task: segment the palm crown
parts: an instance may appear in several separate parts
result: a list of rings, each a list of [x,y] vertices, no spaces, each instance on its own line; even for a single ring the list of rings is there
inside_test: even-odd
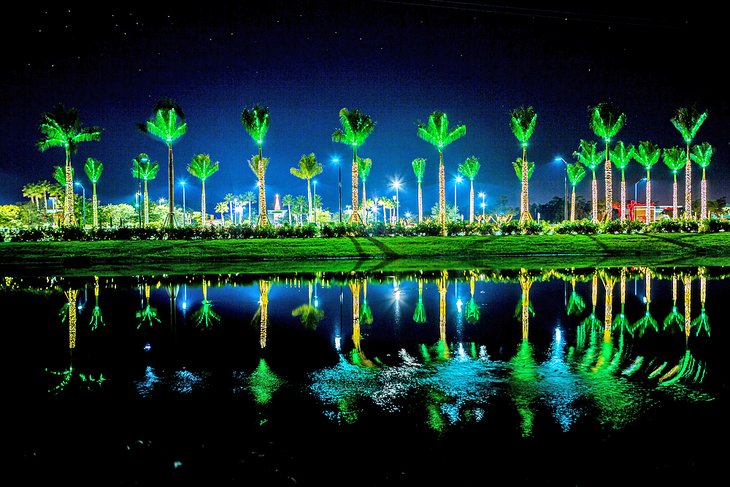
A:
[[[333,142],[338,142],[355,147],[362,145],[367,138],[372,133],[375,125],[370,116],[364,114],[357,108],[350,111],[346,108],[342,108],[339,113],[339,118],[342,128],[336,129],[332,136]]]
[[[270,122],[270,116],[268,107],[263,107],[257,104],[251,109],[246,108],[242,111],[241,118],[242,124],[247,132],[257,144],[260,147],[268,130]]]
[[[251,159],[247,161],[249,166],[255,175],[258,177],[259,173],[259,169],[261,169],[261,173],[265,174],[269,161],[269,159],[265,157],[262,157],[257,154],[255,154]]]
[[[690,144],[694,138],[697,132],[707,117],[708,115],[707,111],[701,113],[694,107],[683,107],[678,109],[675,115],[671,120],[672,123],[680,133],[687,144]]]
[[[418,123],[417,136],[437,147],[439,151],[448,145],[466,134],[466,126],[463,124],[458,125],[451,131],[449,131],[449,122],[446,114],[439,111],[434,111],[429,117],[428,124]]]
[[[480,168],[480,164],[478,158],[474,156],[466,158],[465,162],[459,165],[458,169],[460,173],[471,181],[473,181],[476,177]]]
[[[55,165],[53,173],[53,177],[60,185],[65,187],[67,183],[64,168]],[[74,178],[74,169],[72,167],[71,173],[73,181]]]
[[[616,167],[623,171],[628,165],[633,157],[635,150],[634,146],[630,144],[626,145],[621,141],[617,141],[614,149],[610,151],[609,157]]]
[[[709,166],[713,152],[712,146],[709,143],[705,142],[704,143],[697,145],[693,147],[691,155],[691,159],[696,163],[703,169]]]
[[[535,129],[537,115],[532,106],[528,106],[526,107],[520,107],[515,109],[510,112],[510,126],[512,131],[515,136],[521,143],[524,148],[526,146]]]
[[[37,143],[37,148],[42,152],[50,148],[57,147],[63,147],[67,149],[71,152],[76,152],[79,143],[91,141],[99,141],[101,136],[102,129],[96,126],[90,127],[82,127],[77,108],[72,108],[66,109],[63,104],[58,104],[49,112],[43,114],[41,124],[39,129],[43,136]]]
[[[310,179],[322,173],[323,169],[322,164],[318,162],[314,153],[307,155],[302,155],[298,163],[298,167],[294,167],[290,168],[290,173],[295,176],[301,179]]]
[[[142,153],[133,159],[133,164],[132,171],[133,177],[147,181],[154,179],[159,171],[159,163],[150,161],[149,157],[146,153]]]
[[[686,162],[685,153],[683,148],[677,147],[663,149],[662,155],[664,164],[675,174],[685,166]]]
[[[154,116],[144,124],[140,125],[141,130],[164,142],[169,145],[173,143],[186,133],[187,127],[182,110],[176,102],[170,99],[162,99],[154,106]]]
[[[578,160],[578,162],[582,164],[594,172],[596,168],[602,163],[602,154],[596,150],[597,145],[596,142],[581,140],[580,143],[580,151],[575,151],[574,155]]]
[[[587,173],[585,169],[581,163],[577,162],[572,164],[568,164],[566,169],[569,181],[571,185],[575,187],[586,175]]]
[[[92,183],[97,183],[102,173],[103,169],[103,163],[100,161],[93,158],[89,157],[86,162],[84,166],[84,170],[87,176]]]
[[[426,163],[426,159],[422,158],[417,158],[412,161],[412,167],[418,183],[422,183],[425,172]]]
[[[522,164],[523,158],[517,158],[515,162],[512,163],[516,174],[517,178],[521,180],[522,178]],[[527,178],[530,179],[534,171],[535,167],[535,163],[532,161],[527,161]]]
[[[358,170],[363,183],[365,183],[368,177],[372,167],[372,160],[369,158],[364,158],[358,157],[357,160]]]
[[[197,154],[191,161],[187,168],[189,173],[204,182],[213,174],[219,170],[219,162],[212,163],[209,154]]]
[[[594,133],[603,139],[606,143],[620,131],[625,122],[626,116],[619,107],[609,102],[603,102],[590,109],[590,126]]]
[[[649,141],[641,141],[637,150],[634,156],[635,160],[641,164],[648,171],[658,162],[661,152],[657,145]]]

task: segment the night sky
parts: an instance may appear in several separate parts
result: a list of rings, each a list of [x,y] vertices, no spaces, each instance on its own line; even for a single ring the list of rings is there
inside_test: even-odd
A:
[[[314,152],[326,171],[316,179],[325,207],[337,211],[337,170],[330,161],[337,156],[342,161],[343,205],[350,204],[350,148],[331,141],[341,107],[358,108],[375,120],[375,129],[358,153],[373,160],[367,196],[395,195],[387,183],[397,176],[403,181],[401,214],[416,211],[416,183],[410,163],[416,157],[427,158],[423,207],[430,208],[437,200],[438,151],[415,135],[417,124],[435,110],[446,111],[452,124],[467,124],[467,135],[446,148],[447,202],[452,205],[457,166],[472,154],[483,164],[475,183],[475,192],[486,191],[488,206],[503,194],[516,206],[520,185],[511,164],[522,152],[509,127],[509,110],[531,104],[539,115],[527,156],[538,164],[530,184],[530,201],[541,203],[563,194],[564,165],[555,156],[571,160],[581,138],[598,140],[588,126],[588,107],[603,101],[616,102],[627,114],[627,123],[617,138],[631,144],[648,139],[665,148],[683,143],[670,121],[677,107],[695,104],[710,114],[694,142],[708,141],[717,149],[708,171],[710,200],[728,195],[728,125],[727,79],[720,73],[727,62],[722,15],[699,2],[656,10],[611,2],[598,6],[575,6],[564,3],[505,6],[475,1],[403,1],[283,2],[198,2],[194,5],[153,2],[100,2],[89,7],[79,2],[56,2],[48,6],[28,1],[16,16],[5,14],[1,120],[0,203],[23,202],[22,187],[27,183],[51,179],[52,167],[64,163],[62,148],[40,153],[35,148],[41,114],[60,102],[78,109],[84,126],[103,126],[102,141],[82,144],[73,159],[77,176],[90,188],[82,166],[88,156],[105,163],[98,189],[101,204],[133,202],[137,184],[131,175],[131,158],[144,151],[162,167],[150,187],[150,198],[167,197],[166,147],[138,130],[135,125],[148,119],[158,98],[173,97],[185,112],[189,132],[174,146],[176,180],[187,179],[187,206],[199,209],[200,182],[185,171],[194,154],[208,153],[222,168],[207,181],[208,212],[228,193],[255,191],[256,178],[246,163],[257,148],[240,123],[241,109],[259,103],[270,108],[271,125],[262,150],[270,162],[266,177],[268,204],[273,207],[274,194],[305,194],[307,184],[288,173],[303,154]],[[671,205],[671,174],[661,161],[651,172],[656,202]],[[626,174],[629,199],[643,169],[633,161]],[[459,186],[459,207],[468,213],[468,183]],[[590,175],[578,186],[578,193],[590,198]],[[694,167],[695,195],[699,197],[699,169]],[[599,170],[599,198],[603,197],[603,169]],[[614,171],[614,196],[618,198],[618,171]],[[177,185],[176,204],[181,203],[181,188]],[[679,192],[683,199],[683,172]]]

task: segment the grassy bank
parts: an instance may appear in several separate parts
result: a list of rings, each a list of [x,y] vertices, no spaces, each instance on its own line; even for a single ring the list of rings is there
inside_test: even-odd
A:
[[[213,273],[247,273],[266,272],[384,270],[487,268],[589,267],[631,265],[730,265],[730,233],[699,234],[695,233],[667,234],[529,235],[462,237],[390,237],[285,239],[154,241],[141,240],[0,243],[0,270],[4,274],[41,273],[86,274],[90,273],[109,274],[184,273],[196,272]]]

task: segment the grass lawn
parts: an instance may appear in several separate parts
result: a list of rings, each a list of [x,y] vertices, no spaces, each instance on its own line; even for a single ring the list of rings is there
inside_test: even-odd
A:
[[[504,269],[554,267],[577,267],[697,265],[715,266],[730,265],[730,233],[699,234],[695,233],[654,233],[622,235],[528,235],[472,237],[400,237],[218,240],[122,241],[0,243],[0,270],[6,275],[50,273],[63,274],[135,275],[141,274],[314,272],[320,271],[339,272],[376,270],[393,271],[480,268]]]

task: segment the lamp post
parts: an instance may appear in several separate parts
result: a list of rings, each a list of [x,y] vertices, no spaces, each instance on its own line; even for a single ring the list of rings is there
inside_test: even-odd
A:
[[[558,156],[555,161],[559,160],[563,162],[565,166],[564,181],[564,220],[567,221],[568,219],[568,205],[567,198],[568,200],[567,174],[568,162],[563,159],[562,157]]]
[[[399,197],[399,187],[400,189],[402,183],[398,177],[396,177],[391,183],[391,187],[392,187],[396,190],[395,201],[396,223],[397,224],[399,220],[399,208],[400,204]]]
[[[186,181],[181,179],[180,183],[182,187],[182,194],[183,216],[183,226],[186,226],[187,222],[186,217],[186,193],[185,189]]]
[[[484,192],[480,192],[479,194],[479,198],[480,196],[482,200],[481,204],[482,212],[482,218],[484,222],[485,218],[485,201],[486,193]]]
[[[646,181],[646,177],[644,177],[637,181],[634,185],[634,190],[635,188],[634,195],[634,202],[637,203],[638,203],[637,198],[637,188],[639,184],[643,181]],[[633,213],[634,217],[633,219],[635,222],[636,218],[635,212]]]
[[[463,180],[461,176],[456,176],[454,186],[454,207],[455,215],[458,215],[457,210],[457,185],[463,181],[461,180]]]
[[[85,188],[80,181],[76,181],[75,184],[80,187],[81,187],[82,191],[82,203],[83,213],[82,228],[86,229],[85,228],[86,224],[86,208],[85,199],[86,201],[85,194]]]

